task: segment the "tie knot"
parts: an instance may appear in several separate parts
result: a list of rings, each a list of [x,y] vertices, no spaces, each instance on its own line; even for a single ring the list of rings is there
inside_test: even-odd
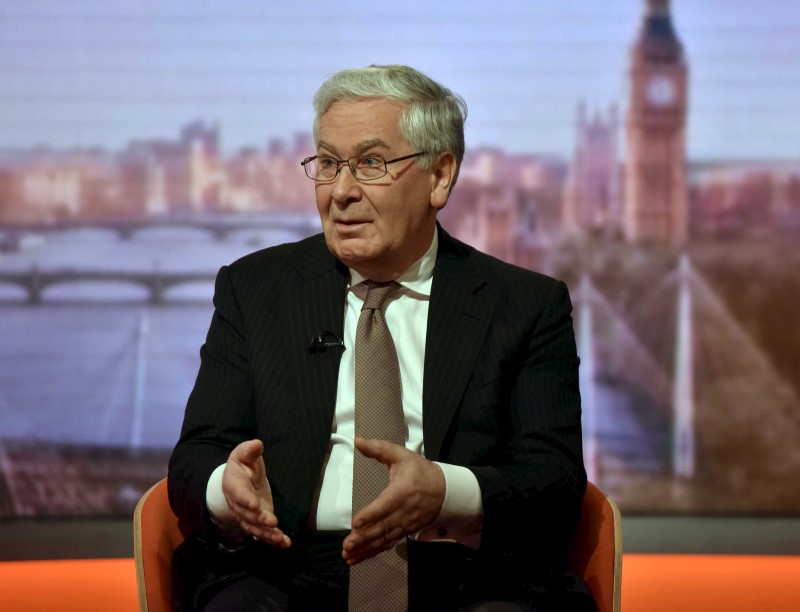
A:
[[[371,309],[374,310],[383,310],[385,300],[395,289],[399,285],[393,281],[381,283],[367,280],[364,284],[369,288],[361,310]]]

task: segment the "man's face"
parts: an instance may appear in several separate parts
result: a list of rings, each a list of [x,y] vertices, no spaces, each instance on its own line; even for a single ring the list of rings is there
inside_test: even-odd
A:
[[[437,210],[446,204],[450,176],[443,180],[437,164],[431,171],[423,170],[413,158],[388,165],[388,175],[366,183],[357,181],[345,164],[334,182],[316,184],[316,200],[328,247],[339,260],[367,277],[380,281],[396,278],[424,253],[432,240]],[[369,154],[379,155],[388,160],[415,153],[401,135],[398,126],[403,107],[401,103],[380,99],[358,99],[335,102],[319,120],[317,149],[319,154],[345,160],[353,156]]]

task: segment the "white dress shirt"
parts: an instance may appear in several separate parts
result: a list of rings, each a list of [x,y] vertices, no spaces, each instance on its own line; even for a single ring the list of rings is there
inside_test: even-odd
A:
[[[363,277],[357,271],[350,269],[350,280],[346,293],[343,342],[345,347],[340,363],[335,411],[331,435],[322,469],[322,476],[310,515],[309,527],[319,530],[345,530],[351,528],[355,397],[355,341],[357,324],[367,290]],[[402,286],[390,296],[384,309],[385,318],[397,350],[402,387],[403,407],[406,425],[406,448],[419,454],[424,452],[422,421],[423,371],[430,291],[438,244],[438,234],[434,233],[433,241],[425,254],[396,280]],[[482,503],[478,481],[468,468],[436,462],[445,476],[446,490],[444,503],[437,519],[416,536],[421,540],[442,539],[453,540],[475,548],[479,547],[482,524]],[[222,475],[225,466],[221,465],[212,474],[207,487],[207,504],[212,516],[223,528],[235,526],[235,520],[222,495]]]

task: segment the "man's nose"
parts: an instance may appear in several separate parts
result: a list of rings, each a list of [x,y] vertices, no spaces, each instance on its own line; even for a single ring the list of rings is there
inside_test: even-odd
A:
[[[333,183],[333,197],[336,202],[346,204],[356,200],[360,198],[360,188],[354,174],[347,161],[342,161],[339,172]]]

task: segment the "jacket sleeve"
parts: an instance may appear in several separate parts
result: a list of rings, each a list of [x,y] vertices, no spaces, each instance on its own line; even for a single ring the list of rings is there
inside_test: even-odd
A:
[[[205,536],[214,528],[206,506],[206,489],[209,478],[215,468],[226,462],[231,451],[237,444],[255,436],[254,396],[252,380],[248,367],[247,339],[240,309],[227,266],[223,267],[217,276],[214,299],[215,309],[206,340],[200,351],[201,363],[196,381],[187,403],[181,434],[169,462],[168,487],[171,507],[189,534]]]
[[[571,316],[572,308],[567,289],[563,281],[551,284],[550,292],[539,315],[533,319],[519,346],[518,355],[503,367],[512,371],[504,380],[501,439],[489,464],[469,466],[478,479],[482,494],[484,517],[482,549],[501,553],[523,549],[544,550],[561,548],[576,524],[586,483],[582,452],[580,395],[578,380],[578,360]]]

